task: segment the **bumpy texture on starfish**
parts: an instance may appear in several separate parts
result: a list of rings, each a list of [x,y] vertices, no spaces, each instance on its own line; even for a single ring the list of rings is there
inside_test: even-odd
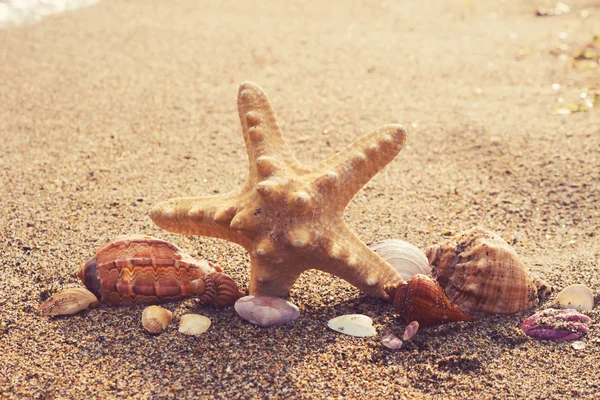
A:
[[[362,137],[343,150],[324,161],[310,166],[299,163],[285,142],[268,98],[262,89],[254,83],[246,82],[239,87],[238,108],[249,160],[249,175],[246,184],[238,191],[221,195],[193,198],[178,198],[159,203],[151,211],[150,217],[161,228],[177,233],[221,238],[237,243],[249,251],[251,263],[250,295],[286,296],[301,273],[309,269],[318,269],[340,277],[367,293],[387,298],[382,286],[396,283],[403,279],[390,265],[365,245],[349,228],[343,220],[343,211],[358,190],[397,155],[404,145],[406,134],[402,125],[386,125]]]

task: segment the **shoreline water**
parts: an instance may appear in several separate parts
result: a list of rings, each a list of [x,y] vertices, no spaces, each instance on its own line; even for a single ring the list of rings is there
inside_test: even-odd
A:
[[[20,25],[24,23],[28,23],[37,22],[47,16],[61,13],[92,5],[98,2],[98,0],[53,0],[49,1],[37,0],[0,0],[0,28],[3,28]]]

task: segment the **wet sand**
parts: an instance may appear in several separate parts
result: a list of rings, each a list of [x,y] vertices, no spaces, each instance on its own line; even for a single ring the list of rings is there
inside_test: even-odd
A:
[[[176,321],[159,337],[146,333],[139,322],[143,306],[93,309],[72,317],[44,318],[35,311],[40,302],[59,289],[80,285],[74,274],[107,240],[125,233],[143,233],[171,241],[192,254],[218,264],[247,290],[249,259],[243,248],[221,240],[171,234],[156,227],[147,215],[153,204],[170,197],[208,195],[237,189],[246,181],[247,158],[236,109],[238,83],[253,80],[268,92],[288,144],[301,162],[309,164],[325,159],[365,133],[387,123],[403,123],[408,131],[407,147],[356,195],[344,214],[349,225],[367,244],[386,238],[402,238],[422,248],[443,241],[447,235],[480,225],[495,231],[515,247],[527,267],[558,288],[581,282],[600,294],[600,108],[559,116],[555,109],[580,100],[600,79],[600,67],[592,68],[570,57],[600,32],[600,5],[583,1],[569,13],[554,17],[535,17],[534,10],[551,2],[444,1],[374,2],[202,2],[191,1],[136,3],[104,0],[94,6],[46,18],[39,23],[0,30],[0,355],[0,393],[7,398],[593,398],[600,389],[600,311],[585,312],[593,319],[584,350],[574,350],[570,343],[530,341],[515,327],[534,310],[423,330],[403,349],[393,353],[380,345],[381,336],[389,331],[401,334],[404,325],[386,302],[366,296],[338,278],[314,271],[302,275],[289,296],[301,309],[301,318],[286,326],[261,329],[241,320],[232,308],[221,311],[192,299],[166,305],[176,316],[195,311],[213,319],[209,332],[197,338],[179,335]],[[325,327],[330,317],[358,312],[372,317],[380,335],[370,339],[343,336]]]

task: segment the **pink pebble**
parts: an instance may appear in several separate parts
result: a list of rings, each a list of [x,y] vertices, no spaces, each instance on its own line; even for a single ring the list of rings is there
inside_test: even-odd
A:
[[[416,321],[411,321],[406,327],[403,336],[403,340],[405,341],[409,340],[413,338],[417,332],[419,327],[419,323]]]
[[[388,333],[383,337],[381,341],[384,346],[390,349],[395,350],[399,349],[402,347],[403,343],[399,338],[394,335],[390,333]]]

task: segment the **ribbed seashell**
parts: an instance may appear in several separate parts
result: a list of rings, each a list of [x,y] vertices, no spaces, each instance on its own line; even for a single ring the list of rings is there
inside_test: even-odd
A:
[[[398,337],[391,333],[388,333],[382,337],[381,342],[385,347],[390,348],[388,349],[396,350],[401,348],[403,344],[402,340],[398,338]]]
[[[431,275],[431,269],[428,260],[424,252],[417,247],[405,241],[394,239],[389,239],[374,244],[369,247],[384,259],[401,275],[404,280],[408,280],[414,275],[418,274]]]
[[[90,291],[96,295],[102,302],[112,305],[119,305],[136,303],[155,304],[197,295],[201,302],[215,305],[220,307],[231,305],[243,295],[230,277],[223,273],[221,268],[208,262],[196,260],[171,243],[153,237],[140,235],[124,235],[116,238],[98,250],[95,256],[78,272],[78,276]]]
[[[401,282],[394,286],[390,286],[384,287],[387,293],[393,301],[394,308],[404,319],[408,323],[416,320],[421,327],[429,327],[446,323],[473,320],[474,316],[469,313],[462,310],[456,305],[451,303],[444,293],[442,289],[431,277],[419,274],[414,276],[407,282]]]
[[[340,333],[357,337],[369,337],[377,335],[377,330],[373,327],[371,318],[365,315],[359,314],[350,314],[339,316],[328,321],[328,327]]]
[[[197,314],[184,314],[180,319],[179,332],[183,334],[197,336],[202,334],[208,330],[211,325],[211,321],[208,317]]]
[[[147,307],[143,310],[142,317],[142,325],[148,332],[153,333],[160,333],[165,330],[168,325],[172,319],[172,312],[162,307],[154,305]]]
[[[576,284],[568,286],[557,295],[556,302],[561,308],[568,309],[574,309],[579,311],[586,310],[592,310],[594,306],[594,296],[592,290],[581,284]]]
[[[411,340],[416,334],[419,328],[419,323],[416,321],[412,321],[406,326],[402,339],[405,341]]]
[[[251,323],[262,327],[266,327],[285,324],[296,320],[300,314],[298,307],[290,302],[278,297],[266,296],[246,296],[237,300],[234,307],[239,316]]]
[[[427,249],[426,253],[432,268],[432,273],[444,291],[450,301],[468,313],[509,314],[535,307],[543,297],[548,296],[550,287],[536,276],[530,275],[512,247],[505,242],[499,235],[478,227],[457,235],[440,246],[433,246]]]
[[[579,313],[572,309],[547,309],[534,314],[522,322],[519,327],[528,336],[538,340],[572,340],[577,339],[588,333],[589,330],[586,324],[590,323],[591,319],[587,316]]]
[[[51,316],[75,314],[92,306],[96,306],[99,304],[98,300],[94,294],[84,288],[69,288],[56,293],[51,297],[39,305],[38,310],[44,315]]]

